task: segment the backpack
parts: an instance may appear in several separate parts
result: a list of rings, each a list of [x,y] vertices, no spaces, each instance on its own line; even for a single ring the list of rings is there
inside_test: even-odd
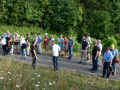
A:
[[[119,56],[116,56],[115,58],[115,62],[119,63],[120,61],[120,60]]]
[[[23,49],[27,48],[27,44],[25,43],[23,43],[22,46]]]

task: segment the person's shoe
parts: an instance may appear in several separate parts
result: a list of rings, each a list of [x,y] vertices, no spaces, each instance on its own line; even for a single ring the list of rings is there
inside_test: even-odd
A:
[[[90,62],[90,59],[87,59],[87,62]]]
[[[83,63],[84,66],[86,63]]]
[[[42,55],[42,53],[39,53],[39,55]]]
[[[68,57],[67,59],[71,60],[72,59]]]
[[[100,76],[103,78],[105,78],[105,76]]]
[[[60,56],[65,56],[63,54]]]
[[[60,54],[59,55],[60,57]]]
[[[95,71],[91,72],[94,73],[95,73]]]
[[[92,70],[93,70],[93,68],[89,69]]]
[[[81,61],[77,63],[83,63]]]

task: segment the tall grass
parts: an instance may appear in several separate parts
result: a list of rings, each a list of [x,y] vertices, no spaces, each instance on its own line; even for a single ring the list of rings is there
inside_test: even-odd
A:
[[[23,90],[58,90],[92,90],[96,90],[101,89],[106,90],[113,89],[111,90],[119,89],[120,85],[120,81],[110,80],[108,80],[93,76],[93,77],[81,74],[73,73],[66,70],[61,70],[57,72],[54,72],[52,67],[41,67],[37,66],[36,69],[37,70],[33,70],[32,66],[28,64],[18,63],[20,62],[15,62],[11,59],[12,60],[5,59],[0,57],[0,90],[16,90],[14,89]]]

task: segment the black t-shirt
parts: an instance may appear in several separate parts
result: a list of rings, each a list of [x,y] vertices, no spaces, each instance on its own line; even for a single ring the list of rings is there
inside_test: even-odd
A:
[[[35,46],[33,44],[31,47],[32,58],[33,57],[35,56],[33,50],[35,50]]]
[[[95,56],[96,56],[97,52],[98,50],[99,52],[99,47],[98,46],[94,46],[92,50],[92,55]]]
[[[26,42],[28,40],[29,43],[30,41],[29,37],[26,37]]]
[[[88,45],[87,41],[83,41],[82,44],[82,49],[85,50]]]
[[[8,45],[8,41],[11,39],[7,37],[6,38],[6,45]]]

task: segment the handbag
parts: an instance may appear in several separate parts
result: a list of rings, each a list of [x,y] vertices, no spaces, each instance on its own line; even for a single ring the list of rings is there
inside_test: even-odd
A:
[[[27,48],[27,44],[25,43],[23,43],[22,46],[23,49]]]
[[[119,63],[120,61],[120,60],[119,56],[116,56],[115,58],[115,62]]]
[[[111,65],[109,68],[109,74],[114,75],[114,69]]]

